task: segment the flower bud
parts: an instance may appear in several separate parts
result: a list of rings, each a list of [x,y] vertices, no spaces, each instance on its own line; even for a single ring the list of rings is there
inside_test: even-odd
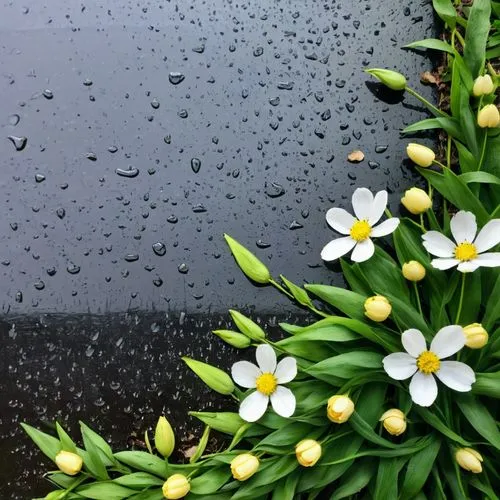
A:
[[[488,332],[484,329],[480,323],[474,323],[464,327],[463,330],[466,338],[465,343],[466,346],[472,349],[478,349],[483,347],[487,344],[489,337]]]
[[[480,453],[475,450],[471,448],[465,447],[457,450],[455,454],[455,458],[458,464],[464,469],[471,472],[476,473],[482,473],[482,464],[483,458]]]
[[[251,343],[251,339],[245,335],[241,333],[229,330],[214,330],[213,333],[227,343],[235,347],[240,349],[244,348],[249,347]]]
[[[239,267],[247,277],[256,282],[262,284],[268,284],[271,279],[271,276],[268,269],[260,260],[241,244],[227,234],[223,235]]]
[[[56,464],[60,470],[64,473],[68,475],[73,476],[79,473],[82,469],[83,461],[81,457],[75,453],[70,452],[66,451],[61,451],[56,455],[55,460]]]
[[[239,481],[245,481],[255,474],[259,468],[260,464],[259,459],[255,456],[249,453],[245,453],[236,456],[231,462],[230,466],[233,478]]]
[[[407,426],[406,419],[404,414],[401,410],[397,409],[391,409],[387,411],[380,417],[379,421],[383,422],[383,426],[391,435],[398,436],[405,432]]]
[[[387,298],[383,296],[377,295],[378,296],[373,296],[367,299],[364,304],[365,311],[365,315],[370,319],[377,322],[382,322],[386,320],[390,315],[392,310],[392,306]]]
[[[329,419],[333,422],[338,423],[345,423],[350,417],[354,411],[354,403],[348,396],[344,395],[335,395],[330,397],[327,404],[327,415]]]
[[[183,360],[193,372],[201,378],[206,385],[215,391],[226,396],[234,392],[235,386],[230,376],[226,373],[218,368],[202,362],[185,357],[182,357]]]
[[[174,474],[168,478],[165,482],[162,487],[162,491],[165,498],[170,500],[174,500],[182,498],[188,494],[190,490],[190,485],[188,479],[182,474]]]
[[[480,128],[496,128],[500,123],[500,114],[498,108],[493,104],[488,104],[481,109],[478,114],[477,118],[477,122]]]
[[[477,97],[490,94],[494,91],[494,84],[490,75],[488,74],[483,76],[479,76],[474,82],[473,89],[473,95]]]
[[[416,215],[421,214],[425,212],[432,207],[432,201],[428,194],[423,190],[419,188],[413,187],[406,191],[404,196],[401,198],[401,202],[406,209],[411,213]]]
[[[297,460],[302,466],[307,467],[313,467],[320,458],[322,453],[322,449],[320,443],[314,440],[310,439],[306,439],[301,441],[296,445],[295,449]]]
[[[405,76],[397,72],[391,70],[374,68],[373,69],[366,70],[366,72],[378,79],[382,83],[388,87],[393,90],[405,90],[407,82]]]
[[[435,154],[433,150],[423,145],[415,143],[409,143],[406,148],[407,156],[416,164],[421,167],[425,168],[431,166],[435,158]]]
[[[175,438],[173,430],[169,422],[164,416],[160,416],[157,423],[155,431],[155,444],[156,448],[161,455],[166,458],[170,457],[175,447]]]
[[[251,339],[259,342],[265,339],[266,335],[262,328],[256,323],[249,318],[245,316],[241,313],[235,310],[230,309],[229,312],[234,322],[241,332],[247,336]]]
[[[403,264],[402,269],[402,273],[405,279],[415,282],[421,281],[425,277],[426,273],[425,267],[417,261],[413,260]]]

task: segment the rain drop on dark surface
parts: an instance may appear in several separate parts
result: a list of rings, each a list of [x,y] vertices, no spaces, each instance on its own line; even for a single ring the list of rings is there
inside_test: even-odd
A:
[[[385,152],[388,148],[388,146],[386,145],[376,145],[375,150],[375,152],[380,154]]]
[[[91,152],[85,154],[86,158],[91,161],[97,161],[97,155],[95,153]]]
[[[16,114],[12,114],[11,116],[10,114],[8,121],[9,125],[14,126],[15,126],[19,123],[20,119],[20,115]]]
[[[19,137],[10,135],[8,138],[13,144],[14,145],[16,150],[18,151],[22,151],[26,146],[27,142],[27,138],[25,137]]]
[[[187,274],[189,270],[188,266],[184,263],[181,263],[178,267],[178,271],[183,274]]]
[[[257,57],[261,56],[264,52],[264,51],[263,47],[259,46],[253,50],[253,54],[256,58]]]
[[[201,161],[197,158],[192,158],[191,161],[191,167],[194,173],[198,173],[200,171],[201,165]]]
[[[286,82],[280,82],[277,84],[277,88],[283,90],[293,90],[294,84],[294,82],[290,81]]]
[[[108,152],[112,153],[116,153],[118,150],[117,146],[112,145],[107,148],[108,150]]]
[[[172,224],[176,224],[178,222],[178,218],[174,215],[170,215],[166,220],[170,223]]]
[[[280,184],[276,182],[272,182],[268,183],[266,181],[265,188],[265,194],[271,198],[277,198],[285,194],[285,188]]]
[[[64,208],[60,208],[56,209],[56,214],[60,220],[64,219],[66,212]]]
[[[17,291],[15,295],[15,301],[18,303],[22,303],[23,301],[23,293],[21,291]]]
[[[154,253],[159,256],[164,256],[166,253],[166,247],[164,243],[160,242],[157,242],[152,245],[152,246]]]
[[[125,169],[118,168],[115,170],[116,174],[123,177],[132,178],[137,177],[139,173],[139,169],[135,167],[129,166],[129,168],[125,170]]]
[[[182,109],[177,113],[180,118],[185,119],[188,117],[188,111],[186,109]]]
[[[93,85],[93,81],[87,78],[83,81],[83,85],[88,87]]]
[[[35,174],[35,180],[37,183],[41,183],[41,182],[45,181],[46,178],[45,175],[41,174]]]
[[[79,273],[80,271],[80,267],[74,264],[71,264],[67,266],[67,272],[74,275]]]
[[[171,84],[176,85],[180,83],[185,79],[185,75],[179,72],[170,72],[168,77]]]
[[[52,90],[49,89],[45,89],[42,93],[45,98],[49,100],[53,99],[54,95]]]
[[[139,255],[137,254],[127,254],[124,256],[124,260],[128,262],[134,262],[139,260]]]
[[[159,109],[160,105],[160,101],[159,103],[158,99],[154,98],[151,102],[151,105],[153,109]]]
[[[34,285],[35,289],[40,291],[44,289],[45,287],[45,283],[41,280],[39,280],[34,283]]]
[[[302,224],[295,220],[293,220],[289,226],[290,231],[291,230],[295,230],[300,229],[304,227]]]
[[[256,242],[257,247],[263,249],[269,248],[271,245],[271,244],[260,239]]]

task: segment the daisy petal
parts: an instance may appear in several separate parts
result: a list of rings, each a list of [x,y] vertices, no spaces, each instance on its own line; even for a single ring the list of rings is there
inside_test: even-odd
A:
[[[464,242],[473,242],[475,237],[476,237],[477,227],[475,215],[471,212],[465,211],[460,211],[451,218],[450,225],[451,232],[457,244]]]
[[[246,388],[256,388],[256,378],[260,375],[260,371],[258,367],[252,363],[245,361],[240,361],[235,363],[234,363],[231,369],[231,374],[234,381],[240,386]]]
[[[371,236],[376,237],[380,237],[385,236],[394,232],[398,226],[400,221],[399,219],[394,217],[386,220],[380,224],[375,227],[373,227],[371,232]]]
[[[441,363],[440,370],[434,374],[448,387],[456,391],[463,392],[467,392],[471,390],[471,386],[476,380],[474,372],[469,366],[464,363],[456,361],[444,361]]]
[[[274,374],[277,380],[277,384],[283,384],[289,382],[295,378],[297,374],[297,364],[295,359],[291,357],[284,357],[278,364],[276,370]]]
[[[278,386],[275,391],[270,397],[271,403],[274,411],[279,415],[287,418],[293,415],[296,405],[296,400],[294,395],[291,390],[287,388],[282,386]]]
[[[457,259],[451,258],[438,258],[431,261],[431,265],[435,268],[441,270],[446,270],[458,265],[461,262]]]
[[[363,262],[369,259],[373,256],[375,250],[373,242],[369,238],[365,240],[358,243],[355,247],[351,255],[351,260],[355,262]]]
[[[257,363],[260,369],[264,373],[274,373],[276,369],[276,356],[275,352],[273,348],[267,344],[262,344],[257,347],[256,352],[256,357]]]
[[[368,220],[372,213],[372,209],[374,200],[373,195],[367,188],[359,188],[354,191],[352,198],[352,206],[357,218],[360,220]]]
[[[472,262],[482,267],[495,267],[500,266],[500,252],[492,252],[480,255]]]
[[[458,325],[451,325],[440,329],[436,334],[431,343],[430,350],[437,355],[439,359],[444,359],[456,353],[465,346],[465,335],[462,327]]]
[[[493,219],[486,224],[481,230],[475,240],[474,243],[478,252],[479,253],[487,251],[495,246],[500,243],[500,219]]]
[[[417,371],[416,359],[408,354],[400,352],[401,353],[394,353],[387,356],[383,359],[383,365],[386,372],[390,377],[396,380],[404,380],[412,376]]]
[[[351,249],[356,245],[356,241],[349,236],[347,237],[339,238],[334,240],[330,242],[322,249],[321,254],[322,259],[328,262],[333,261],[350,252]]]
[[[355,217],[342,208],[332,208],[327,211],[326,216],[327,222],[333,229],[342,234],[348,235],[352,226],[356,221]]]
[[[474,261],[472,261],[460,262],[457,268],[457,270],[463,273],[465,273],[474,272],[477,268],[478,270],[479,264],[475,259]]]
[[[372,210],[370,215],[368,221],[370,225],[375,225],[380,219],[384,213],[385,209],[386,209],[387,205],[388,196],[387,191],[383,190],[378,192],[377,192],[374,198]]]
[[[245,398],[240,405],[239,414],[242,419],[248,422],[254,422],[261,418],[265,412],[267,408],[269,400],[269,397],[257,391],[255,391]]]
[[[427,250],[431,254],[437,257],[449,258],[454,256],[455,244],[448,238],[442,234],[436,231],[427,231],[422,237],[423,241],[423,245]]]
[[[426,375],[421,372],[417,372],[413,377],[410,383],[409,389],[412,400],[417,404],[424,407],[430,407],[436,398],[438,393],[437,383],[432,374]]]
[[[427,347],[425,339],[422,333],[417,329],[409,329],[404,331],[401,338],[403,346],[408,353],[413,357],[416,358],[423,352],[427,350]]]

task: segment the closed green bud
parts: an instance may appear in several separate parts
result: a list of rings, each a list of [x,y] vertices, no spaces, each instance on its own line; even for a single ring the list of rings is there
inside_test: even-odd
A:
[[[365,71],[376,78],[382,83],[388,87],[393,90],[404,90],[406,87],[407,81],[404,75],[397,72],[391,70],[374,68],[375,69],[369,69]]]
[[[240,331],[251,339],[258,341],[262,341],[266,337],[265,333],[261,327],[249,318],[245,316],[239,312],[235,310],[229,310],[230,313],[234,322]]]
[[[191,411],[188,415],[194,416],[213,429],[217,431],[232,435],[235,435],[238,431],[245,423],[238,413],[230,412],[201,412]]]
[[[208,387],[221,394],[226,395],[233,393],[235,386],[230,376],[226,373],[218,368],[202,362],[185,357],[182,357],[183,360],[194,373],[199,376]]]
[[[270,273],[268,269],[260,260],[241,244],[225,233],[224,237],[236,261],[240,268],[247,277],[256,282],[262,284],[268,284],[271,279]]]
[[[175,447],[175,438],[173,430],[169,422],[164,416],[160,416],[157,423],[155,431],[155,437],[154,437],[156,449],[163,457],[168,458],[172,453]]]
[[[203,454],[207,446],[210,433],[210,427],[206,426],[203,434],[198,445],[194,454],[190,457],[189,462],[191,463],[195,463]]]
[[[245,348],[250,346],[251,342],[250,338],[245,335],[241,333],[228,330],[214,330],[213,333],[219,337],[224,341],[232,346],[240,349]]]

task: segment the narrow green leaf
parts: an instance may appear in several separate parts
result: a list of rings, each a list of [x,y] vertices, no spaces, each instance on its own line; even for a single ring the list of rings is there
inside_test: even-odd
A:
[[[330,500],[340,500],[354,495],[367,486],[371,479],[375,476],[377,468],[375,460],[372,458],[363,458],[356,461],[352,467],[341,477],[339,484],[330,498]]]
[[[380,460],[376,481],[375,488],[373,495],[373,500],[381,500],[394,499],[398,498],[398,477],[401,470],[408,459],[407,457],[403,457],[397,458],[390,459],[384,458]]]
[[[354,412],[348,421],[351,427],[359,434],[369,441],[385,448],[395,449],[399,446],[378,435],[366,421],[356,412]]]
[[[479,183],[500,185],[500,178],[495,175],[486,172],[476,171],[474,172],[469,172],[459,175],[459,178],[467,184],[474,183]]]
[[[452,29],[456,27],[456,22],[457,14],[451,0],[434,0],[432,1],[434,9],[439,17]]]
[[[487,297],[486,307],[483,319],[483,325],[487,331],[493,328],[494,324],[500,317],[500,272],[494,286],[488,298]]]
[[[104,452],[101,448],[97,446],[93,433],[83,422],[80,422],[82,437],[86,452],[82,456],[85,466],[89,472],[99,480],[105,480],[109,479],[105,464],[102,455]]]
[[[470,446],[471,444],[453,431],[441,421],[441,419],[430,410],[425,408],[417,407],[413,407],[416,411],[421,417],[423,420],[433,427],[439,432],[454,441],[464,446]]]
[[[76,453],[77,452],[77,448],[75,443],[58,422],[56,422],[56,430],[58,434],[60,441],[62,449],[63,450],[70,452]]]
[[[280,275],[280,277],[283,282],[292,294],[299,304],[306,306],[311,306],[313,305],[306,291],[302,288],[296,285],[292,282],[288,280],[284,275]]]
[[[486,45],[490,28],[491,5],[490,0],[474,0],[468,19],[468,24],[465,37],[464,59],[472,74],[473,78],[479,76],[483,68],[484,64]]]
[[[351,291],[342,288],[317,284],[306,284],[305,288],[324,301],[342,312],[353,319],[364,320],[364,304],[366,297]]]
[[[230,468],[224,465],[224,466],[213,468],[191,480],[190,484],[192,493],[198,495],[205,495],[214,493],[226,483],[230,479],[231,475]]]
[[[431,118],[422,120],[407,127],[400,133],[405,134],[412,134],[416,132],[434,129],[443,129],[451,136],[463,142],[464,138],[459,121],[455,118],[438,117],[436,118]]]
[[[21,425],[24,430],[34,442],[42,452],[50,459],[54,461],[57,454],[62,449],[60,441],[54,437],[47,434],[25,423],[21,423]]]
[[[444,41],[439,39],[429,38],[430,39],[425,39],[413,42],[404,46],[404,48],[421,48],[437,50],[446,52],[452,54],[454,53],[454,51],[450,44]]]
[[[114,457],[119,461],[137,470],[147,472],[161,478],[166,479],[167,473],[167,465],[165,461],[157,456],[149,454],[150,453],[139,451],[122,451],[114,454]]]
[[[113,480],[114,483],[130,488],[137,489],[141,489],[148,488],[152,486],[161,486],[164,484],[164,480],[154,475],[144,472],[135,472],[133,473],[127,474],[119,477]]]
[[[136,493],[133,489],[126,488],[110,481],[105,481],[103,482],[97,482],[79,487],[75,491],[80,495],[86,498],[97,500],[120,500],[127,498]]]

